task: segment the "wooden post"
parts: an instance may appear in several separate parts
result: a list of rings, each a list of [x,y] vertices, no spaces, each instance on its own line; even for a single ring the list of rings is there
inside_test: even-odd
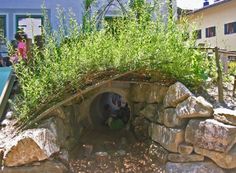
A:
[[[218,93],[218,99],[220,103],[224,103],[223,92],[223,77],[220,63],[219,50],[219,48],[217,47],[215,47],[215,57],[217,69],[217,77]]]
[[[236,75],[234,75],[234,82],[233,93],[233,97],[235,97],[236,84]]]

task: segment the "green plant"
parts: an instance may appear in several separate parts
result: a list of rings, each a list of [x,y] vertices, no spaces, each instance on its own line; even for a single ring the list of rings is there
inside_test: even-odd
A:
[[[67,26],[61,23],[59,32],[44,32],[44,48],[41,50],[35,46],[32,49],[32,56],[27,64],[23,62],[14,65],[15,71],[20,83],[21,88],[21,92],[14,101],[15,109],[16,112],[22,120],[28,121],[36,117],[55,103],[64,99],[66,94],[75,92],[84,89],[96,79],[96,82],[102,81],[106,76],[103,72],[124,73],[130,71],[153,71],[157,70],[163,73],[168,74],[188,85],[192,86],[196,86],[201,84],[205,78],[206,60],[204,54],[197,50],[190,48],[194,46],[194,39],[190,36],[187,40],[184,35],[186,32],[185,24],[176,24],[173,20],[169,20],[166,25],[160,20],[150,20],[150,8],[144,6],[139,13],[138,20],[135,12],[130,11],[124,20],[118,20],[111,26],[116,28],[116,34],[109,31],[109,24],[98,31],[95,27],[87,32],[81,29],[72,16]],[[65,27],[68,33],[63,32]],[[94,27],[94,25],[89,26]]]

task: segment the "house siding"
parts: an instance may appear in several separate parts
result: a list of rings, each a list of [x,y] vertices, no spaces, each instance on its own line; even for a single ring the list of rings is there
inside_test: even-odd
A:
[[[18,15],[26,14],[37,15],[42,14],[42,5],[44,1],[44,0],[20,0],[22,1],[16,0],[1,0],[0,3],[0,14],[6,15],[7,17],[7,38],[10,40],[14,39],[14,35],[16,31],[16,20],[15,16]],[[48,11],[49,20],[50,20],[52,28],[55,30],[58,28],[57,13],[57,7],[62,7],[67,10],[70,9],[74,12],[76,20],[80,23],[82,22],[82,18],[84,10],[83,0],[45,0],[45,4],[46,8]]]

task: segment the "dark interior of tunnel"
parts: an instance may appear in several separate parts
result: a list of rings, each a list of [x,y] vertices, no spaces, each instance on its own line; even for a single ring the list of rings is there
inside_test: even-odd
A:
[[[111,92],[104,92],[106,93],[99,94],[93,101],[90,107],[90,114],[91,118],[94,128],[102,128],[106,127],[109,129],[121,129],[125,127],[128,123],[130,118],[130,110],[129,106],[127,102],[121,95]]]

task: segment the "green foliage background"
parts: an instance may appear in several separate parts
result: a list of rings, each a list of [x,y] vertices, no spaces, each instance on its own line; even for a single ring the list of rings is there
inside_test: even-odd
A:
[[[111,26],[107,25],[103,22],[103,28],[97,30],[96,27],[91,25],[87,31],[81,28],[74,19],[71,12],[68,26],[63,23],[64,15],[60,9],[59,12],[60,26],[58,32],[50,32],[45,25],[44,40],[44,48],[41,50],[35,46],[32,48],[31,57],[27,64],[22,61],[14,66],[21,88],[21,93],[17,96],[13,102],[15,110],[21,119],[27,121],[38,116],[42,112],[55,103],[62,100],[68,89],[75,92],[85,87],[82,81],[89,75],[112,69],[119,73],[124,73],[130,71],[142,71],[157,70],[173,77],[189,86],[199,86],[203,81],[207,75],[205,71],[208,64],[207,60],[201,52],[193,48],[195,39],[191,36],[186,38],[187,27],[182,20],[178,25],[170,19],[166,25],[161,19],[153,21],[149,7],[138,9],[138,19],[136,11],[130,11],[124,20],[118,20]],[[101,75],[101,81],[103,80]]]

